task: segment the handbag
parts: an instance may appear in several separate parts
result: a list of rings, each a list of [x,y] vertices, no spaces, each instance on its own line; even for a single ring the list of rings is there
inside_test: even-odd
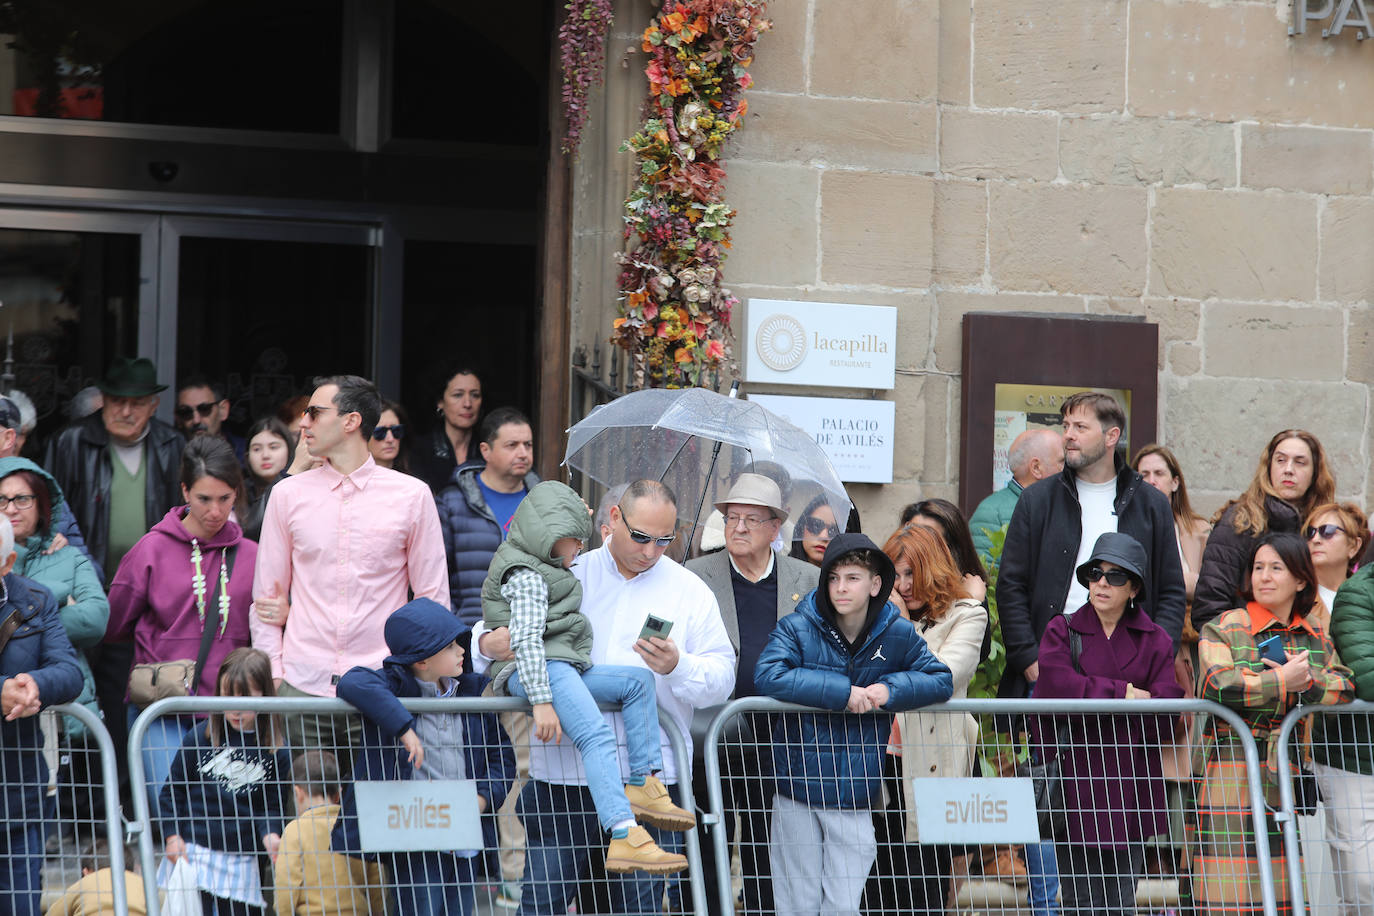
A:
[[[1061,749],[1068,747],[1070,742],[1069,725],[1068,721],[1061,721],[1055,732],[1055,754],[1047,759],[1043,758],[1017,767],[1017,776],[1032,779],[1039,828],[1042,839],[1062,835],[1066,822],[1066,807],[1061,768]],[[1069,628],[1070,655],[1074,669],[1082,674],[1079,659],[1082,650],[1081,635]]]
[[[141,708],[162,699],[194,695],[214,635],[220,624],[218,592],[209,603],[210,609],[203,624],[201,642],[197,658],[138,664],[131,669],[128,684],[129,701]],[[225,583],[231,579],[236,546],[227,549],[224,554]]]

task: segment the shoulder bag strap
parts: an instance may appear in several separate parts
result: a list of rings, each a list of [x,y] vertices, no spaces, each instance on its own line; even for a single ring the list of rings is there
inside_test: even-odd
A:
[[[24,621],[23,615],[16,606],[0,624],[0,651],[1,653],[10,639]]]
[[[203,627],[202,638],[190,686],[189,695],[195,695],[200,683],[200,676],[207,660],[210,646],[219,627],[219,610],[220,604],[218,590],[212,598]],[[237,548],[237,544],[226,549],[222,554],[222,561],[225,572],[224,581],[228,587],[232,576],[234,558]]]

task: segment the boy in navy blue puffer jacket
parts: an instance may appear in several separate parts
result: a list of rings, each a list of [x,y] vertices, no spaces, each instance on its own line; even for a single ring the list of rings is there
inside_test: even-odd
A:
[[[846,533],[830,541],[821,565],[820,586],[802,599],[795,612],[778,622],[758,661],[754,680],[761,693],[779,700],[837,712],[780,715],[775,726],[773,750],[776,780],[770,847],[776,911],[781,916],[796,914],[857,914],[864,885],[876,855],[871,807],[880,799],[884,751],[891,726],[891,714],[946,700],[952,695],[952,673],[930,651],[914,627],[888,599],[895,581],[894,564],[867,536]]]

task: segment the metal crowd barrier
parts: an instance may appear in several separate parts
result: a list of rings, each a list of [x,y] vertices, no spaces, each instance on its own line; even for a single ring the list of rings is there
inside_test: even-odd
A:
[[[1360,772],[1360,760],[1374,761],[1374,703],[1358,701],[1334,706],[1297,706],[1289,712],[1279,727],[1275,755],[1278,760],[1293,761],[1291,766],[1279,767],[1280,801],[1289,883],[1293,888],[1293,916],[1305,916],[1309,911],[1347,916],[1374,911],[1374,774]],[[1312,774],[1306,779],[1309,789],[1314,777],[1320,797],[1315,810],[1309,806],[1299,810],[1298,766]],[[1324,730],[1314,734],[1319,723]]]
[[[960,700],[896,716],[906,740],[907,769],[888,751],[891,715],[822,712],[758,697],[731,702],[713,719],[704,743],[705,778],[717,895],[709,909],[714,914],[808,911],[865,914],[969,912],[1252,912],[1276,916],[1282,888],[1277,889],[1269,850],[1279,831],[1266,814],[1259,751],[1244,721],[1232,710],[1202,700]],[[1061,753],[1063,797],[1046,806],[1045,825],[1037,812],[1031,766]],[[1013,882],[1004,874],[979,875],[974,863],[1005,845],[1022,846],[1031,875]]]
[[[523,700],[508,698],[405,699],[401,702],[410,712],[465,712],[462,736],[424,748],[425,755],[465,754],[465,775],[476,787],[449,782],[430,790],[422,780],[393,785],[341,776],[340,789],[354,786],[361,848],[344,857],[330,853],[330,829],[337,813],[323,804],[298,816],[291,766],[300,749],[331,752],[345,773],[377,763],[347,738],[347,728],[362,723],[354,707],[333,698],[167,698],[144,709],[129,731],[129,772],[133,787],[149,786],[152,767],[169,767],[170,777],[150,791],[133,791],[135,820],[149,916],[160,915],[159,883],[182,881],[166,855],[166,839],[186,833],[198,838],[183,850],[202,887],[221,898],[271,907],[306,901],[317,911],[404,914],[421,910],[425,894],[442,895],[467,912],[513,911],[519,904],[518,890],[502,884],[494,810],[474,815],[484,765],[491,773],[509,751],[495,713],[530,710]],[[646,884],[603,874],[599,865],[606,843],[585,790],[531,781],[520,796],[560,830],[561,849],[574,849],[591,863],[576,891],[579,913],[606,912],[607,901]],[[239,750],[232,735],[209,747],[205,714],[225,720],[242,711],[256,712],[255,734],[264,735],[273,716],[294,744],[277,753]],[[658,899],[680,900],[682,910],[704,912],[701,856],[695,831],[656,837],[665,848],[675,843],[688,858],[689,871],[651,886]],[[687,744],[671,719],[660,710],[660,719],[681,778],[679,805],[694,809]],[[202,779],[228,790],[238,806],[211,817],[196,801]],[[274,864],[255,832],[274,827],[281,832],[281,847]],[[243,811],[268,811],[260,825],[243,825]],[[549,880],[550,892],[564,893],[566,884]],[[234,855],[213,855],[211,843]],[[223,722],[221,735],[228,735],[233,722]],[[507,782],[516,777],[512,755]],[[453,855],[452,850],[476,851],[472,856]]]
[[[41,745],[9,748],[0,757],[0,789],[4,794],[4,855],[0,857],[0,912],[12,914],[40,914],[70,898],[92,882],[81,883],[83,867],[107,878],[87,899],[89,906],[97,902],[111,912],[127,912],[123,836],[114,745],[99,716],[76,704],[49,707],[33,718],[20,720],[11,727],[36,728],[34,739]]]

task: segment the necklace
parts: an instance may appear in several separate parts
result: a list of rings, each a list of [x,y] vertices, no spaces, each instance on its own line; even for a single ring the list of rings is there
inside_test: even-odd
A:
[[[197,539],[192,538],[192,555],[193,573],[192,582],[199,618],[203,629],[206,617],[206,582],[202,567],[202,553]],[[222,552],[219,574],[219,636],[223,636],[227,627],[230,600],[226,566],[224,553]]]

